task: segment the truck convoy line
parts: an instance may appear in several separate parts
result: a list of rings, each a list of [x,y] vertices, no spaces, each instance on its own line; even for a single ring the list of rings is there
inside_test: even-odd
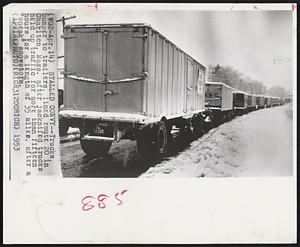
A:
[[[145,24],[102,24],[100,25],[69,25],[64,27],[65,50],[64,93],[64,109],[60,111],[60,124],[79,128],[81,146],[84,152],[91,156],[103,156],[108,152],[113,142],[117,142],[123,139],[136,140],[139,153],[144,159],[156,158],[160,159],[166,152],[169,143],[172,139],[172,132],[177,129],[184,142],[201,136],[204,130],[215,124],[226,120],[237,114],[242,114],[255,109],[274,106],[281,104],[280,98],[257,95],[251,95],[240,91],[218,82],[205,82],[206,68],[150,26]]]

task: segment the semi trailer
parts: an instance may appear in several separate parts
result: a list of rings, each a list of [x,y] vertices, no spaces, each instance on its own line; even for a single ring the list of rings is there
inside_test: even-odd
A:
[[[256,110],[257,108],[256,99],[256,95],[250,94],[248,98],[248,110],[251,111]]]
[[[265,108],[267,108],[271,107],[271,97],[269,96],[265,96]]]
[[[136,23],[138,24],[107,24],[85,25],[68,25],[64,27],[64,58],[65,62],[64,81],[64,110],[60,111],[61,118],[66,119],[71,127],[79,127],[81,135],[80,140],[83,151],[87,154],[93,156],[103,156],[107,154],[113,142],[118,142],[122,139],[136,140],[139,153],[142,157],[162,157],[166,152],[168,144],[172,139],[172,133],[176,130],[184,137],[197,136],[201,135],[203,128],[205,105],[205,76],[206,68],[149,25]]]
[[[236,114],[241,115],[247,112],[248,106],[248,100],[249,94],[246,93],[241,91],[234,91],[233,94],[233,107]]]
[[[218,124],[232,117],[234,113],[233,108],[233,93],[235,89],[223,83],[219,82],[206,82],[205,85],[205,100],[206,104],[211,111],[212,111],[212,115],[215,123]]]
[[[265,96],[261,95],[256,95],[256,104],[258,109],[266,108],[265,107]]]

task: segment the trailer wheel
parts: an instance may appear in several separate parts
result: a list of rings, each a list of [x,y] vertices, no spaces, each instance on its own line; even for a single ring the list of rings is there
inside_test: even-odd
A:
[[[168,138],[166,126],[164,122],[162,121],[160,121],[154,128],[154,153],[156,158],[162,158],[162,157],[166,152],[167,148]]]
[[[159,160],[166,154],[167,150],[168,137],[167,130],[165,123],[161,120],[156,126],[151,129],[146,129],[141,131],[138,136],[137,139],[137,146],[139,154],[142,159],[149,160]]]
[[[94,157],[102,157],[106,155],[109,151],[112,144],[112,142],[104,141],[98,141],[80,139],[81,147],[84,152],[88,155]]]

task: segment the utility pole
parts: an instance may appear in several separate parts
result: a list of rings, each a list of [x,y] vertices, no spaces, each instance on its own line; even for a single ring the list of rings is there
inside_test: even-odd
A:
[[[67,17],[62,16],[61,18],[56,21],[57,22],[62,22],[63,26],[64,29],[65,25],[65,21],[71,19],[76,18],[76,17],[74,14],[73,16]]]

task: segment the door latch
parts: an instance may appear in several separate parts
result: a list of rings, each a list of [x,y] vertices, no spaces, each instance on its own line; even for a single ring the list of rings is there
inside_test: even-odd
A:
[[[104,96],[117,94],[119,93],[112,90],[107,90],[104,92]]]

